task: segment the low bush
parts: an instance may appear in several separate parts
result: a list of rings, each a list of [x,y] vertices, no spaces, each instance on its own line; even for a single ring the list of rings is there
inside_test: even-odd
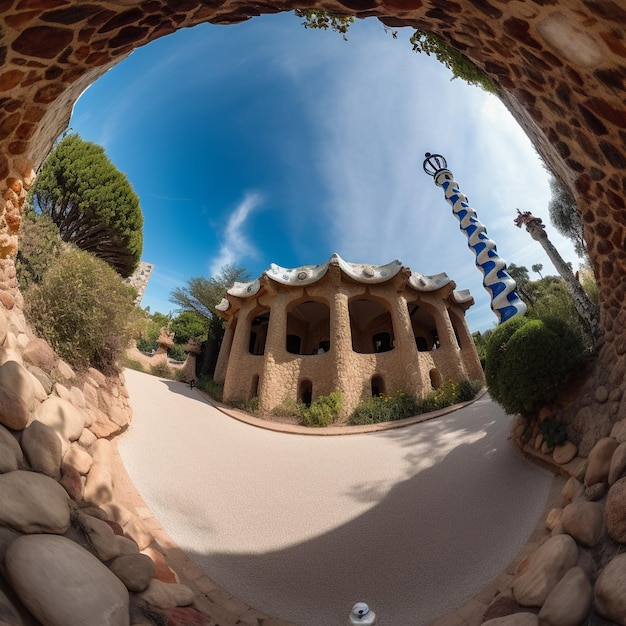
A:
[[[233,400],[229,403],[232,407],[254,415],[258,413],[259,405],[258,398],[259,397],[255,396],[249,399],[243,398],[238,398]]]
[[[138,361],[129,357],[126,355],[122,355],[121,359],[120,359],[122,367],[123,367],[141,372],[144,372],[144,368],[142,364]]]
[[[118,372],[120,358],[135,332],[133,325],[136,315],[134,302],[136,290],[122,282],[119,276],[109,265],[88,253],[73,247],[65,250],[45,273],[39,282],[31,286],[25,293],[25,313],[39,335],[45,338],[59,355],[78,370],[91,366],[106,374]]]
[[[287,398],[278,405],[272,409],[271,413],[278,417],[296,417],[302,420],[304,419],[304,412],[307,408],[305,404],[301,402],[298,402],[290,398]]]
[[[545,441],[550,448],[556,445],[563,444],[567,439],[566,426],[562,423],[553,419],[548,419],[540,424],[540,429],[544,436]]]
[[[223,398],[223,384],[218,383],[211,378],[201,378],[197,384],[198,388],[207,393],[210,397],[219,402],[222,402]]]
[[[150,373],[154,376],[160,377],[162,378],[173,379],[173,373],[171,368],[164,362],[160,362],[150,366]]]
[[[583,346],[576,334],[562,320],[551,318],[530,320],[514,318],[503,324],[493,333],[487,348],[486,376],[489,393],[509,414],[519,413],[527,415],[533,414],[543,405],[553,401],[575,371],[583,364]]]
[[[303,417],[305,422],[308,426],[321,427],[328,426],[340,416],[342,405],[342,395],[338,392],[332,392],[326,396],[321,396],[316,400],[307,408],[303,411]]]
[[[474,381],[466,380],[459,382],[448,380],[438,389],[432,391],[422,399],[418,399],[402,391],[396,393],[391,396],[382,396],[374,397],[360,403],[349,417],[348,424],[353,425],[362,425],[393,421],[444,408],[451,405],[473,399],[482,386],[481,381]]]

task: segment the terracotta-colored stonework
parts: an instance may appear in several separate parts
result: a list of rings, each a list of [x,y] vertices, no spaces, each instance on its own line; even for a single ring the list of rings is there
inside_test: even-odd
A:
[[[626,400],[622,400],[626,375],[626,125],[626,7],[613,0],[554,0],[536,1],[504,0],[330,0],[323,3],[324,9],[362,17],[377,17],[390,26],[415,26],[437,33],[483,68],[503,90],[502,98],[554,172],[577,197],[590,257],[599,285],[604,342],[587,386],[582,386],[578,405],[585,414],[606,416],[609,421],[626,410]],[[6,307],[13,306],[17,291],[12,260],[16,252],[21,207],[37,167],[67,124],[73,102],[85,88],[135,48],[180,29],[204,22],[237,23],[258,14],[315,6],[315,2],[224,0],[95,0],[78,5],[64,0],[0,0],[0,188],[5,205],[0,221],[0,298]],[[608,400],[600,401],[592,390],[606,387]],[[608,434],[609,422],[598,435]]]
[[[484,379],[472,337],[464,318],[465,311],[475,302],[468,291],[455,291],[455,283],[445,274],[424,276],[405,267],[397,260],[383,266],[347,263],[336,254],[326,263],[289,269],[273,265],[257,280],[247,283],[235,283],[217,309],[229,322],[216,367],[215,380],[224,383],[224,400],[229,401],[258,397],[260,411],[269,411],[285,401],[309,403],[334,391],[341,391],[344,417],[350,414],[359,403],[375,395],[392,394],[400,391],[421,397],[447,380]]]

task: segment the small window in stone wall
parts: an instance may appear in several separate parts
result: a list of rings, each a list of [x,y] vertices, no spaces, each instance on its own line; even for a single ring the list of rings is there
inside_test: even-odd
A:
[[[442,382],[440,373],[435,369],[431,369],[433,370],[430,370],[429,374],[431,385],[433,389],[437,389],[441,387]]]
[[[372,397],[377,397],[384,396],[386,392],[385,384],[384,383],[384,379],[379,375],[374,375],[371,380],[371,389]]]
[[[250,399],[258,396],[259,376],[260,375],[254,375],[252,380],[250,392]]]
[[[310,407],[312,400],[312,382],[309,380],[302,380],[299,385],[298,396],[298,401],[306,405],[304,406]]]

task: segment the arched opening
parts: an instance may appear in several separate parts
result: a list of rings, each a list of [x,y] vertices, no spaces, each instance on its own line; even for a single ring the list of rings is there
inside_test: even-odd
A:
[[[371,354],[390,351],[394,346],[394,333],[391,315],[387,307],[380,301],[369,298],[355,298],[349,301],[349,312],[353,351],[362,354]]]
[[[419,352],[425,352],[435,350],[440,346],[440,342],[435,319],[430,307],[418,301],[407,302],[408,311],[416,346]]]
[[[386,389],[384,380],[381,375],[374,375],[371,380],[371,393],[372,397],[378,397],[382,396],[386,394]]]
[[[322,354],[330,349],[330,310],[327,304],[319,301],[308,300],[298,303],[287,311],[287,324],[286,347],[287,352],[300,355]]]
[[[249,342],[248,350],[250,354],[257,355],[263,355],[265,350],[270,314],[270,310],[261,310],[251,315]]]
[[[432,389],[437,389],[441,387],[442,383],[441,375],[438,370],[434,368],[430,370],[429,375],[431,385]]]
[[[252,379],[250,389],[250,394],[249,398],[254,398],[258,396],[259,380],[259,375],[255,374]]]
[[[312,401],[313,388],[311,380],[304,379],[300,381],[298,388],[298,401],[309,407]]]

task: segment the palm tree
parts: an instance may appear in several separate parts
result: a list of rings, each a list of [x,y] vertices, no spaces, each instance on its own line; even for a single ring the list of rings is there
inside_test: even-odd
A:
[[[601,337],[602,331],[599,320],[599,310],[591,301],[581,285],[574,275],[570,266],[561,256],[553,244],[549,240],[545,231],[545,226],[540,218],[535,217],[528,211],[522,213],[517,209],[518,217],[513,221],[520,228],[524,225],[530,236],[541,244],[559,274],[565,282],[576,309],[595,341]],[[536,266],[532,266],[533,271],[537,271]]]

